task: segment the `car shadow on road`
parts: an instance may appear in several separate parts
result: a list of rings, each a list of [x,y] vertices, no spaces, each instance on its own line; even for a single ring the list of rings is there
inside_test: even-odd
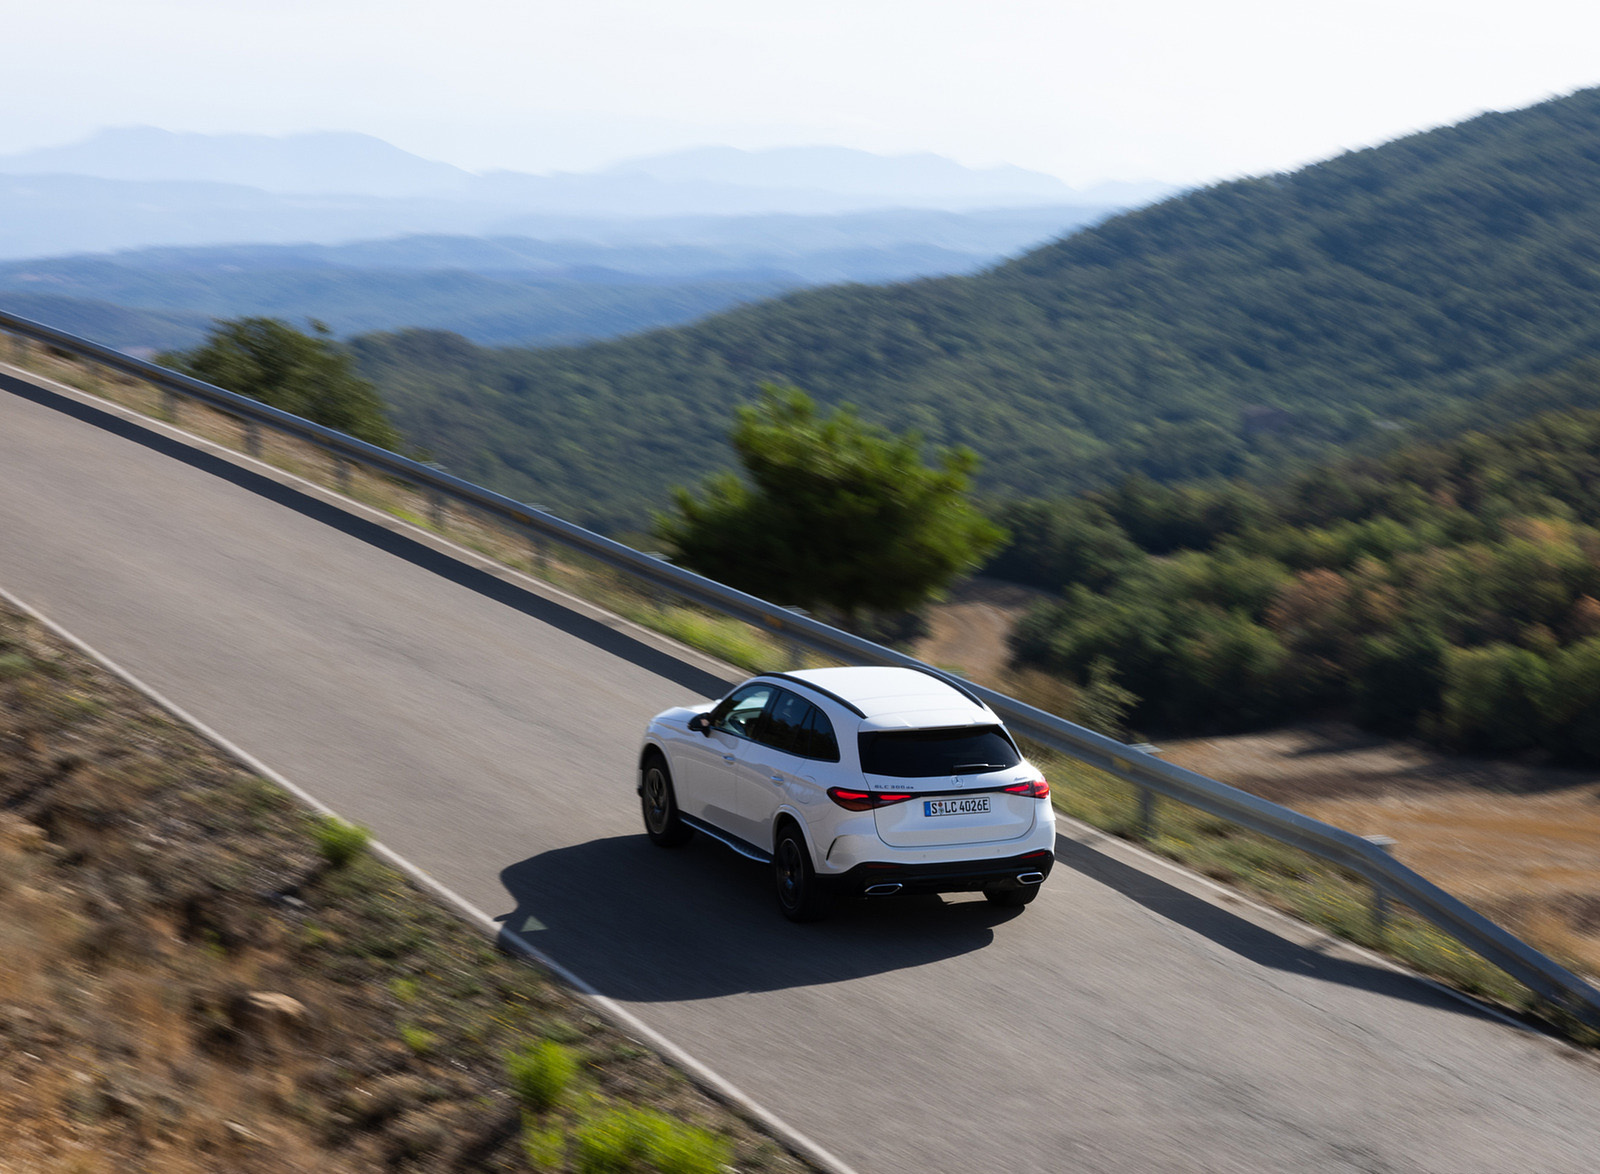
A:
[[[640,1003],[705,999],[740,993],[819,985],[915,967],[984,948],[993,941],[996,929],[1022,912],[968,899],[926,896],[843,902],[823,921],[799,925],[784,920],[778,909],[767,867],[737,856],[701,835],[675,851],[659,850],[641,834],[594,840],[540,854],[505,868],[499,876],[516,908],[500,917],[501,924],[611,998]]]
[[[9,376],[0,375],[0,387],[34,403],[55,410],[221,479],[502,604],[672,682],[700,697],[722,697],[736,680],[707,671],[551,599],[473,567],[413,539],[283,483],[101,409]]]
[[[1058,834],[1056,856],[1059,866],[1050,883],[1057,885],[1064,883],[1063,867],[1114,890],[1158,916],[1195,933],[1257,965],[1325,983],[1336,984],[1386,997],[1485,1019],[1495,1018],[1493,1012],[1475,1003],[1454,996],[1402,972],[1291,941],[1239,915],[1073,839]]]

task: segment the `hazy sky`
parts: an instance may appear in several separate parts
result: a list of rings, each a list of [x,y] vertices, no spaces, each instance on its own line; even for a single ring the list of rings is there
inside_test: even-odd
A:
[[[1489,109],[1509,109],[1600,81],[1600,4],[1555,0],[1381,0],[1118,0],[563,0],[54,0],[8,7],[0,153],[65,142],[103,125],[151,124],[178,131],[284,133],[315,129],[357,130],[471,169],[567,170],[714,141],[747,148],[824,142],[888,153],[931,151],[974,165],[1008,162],[1056,174],[1071,183],[1148,178],[1185,182],[1279,169]]]

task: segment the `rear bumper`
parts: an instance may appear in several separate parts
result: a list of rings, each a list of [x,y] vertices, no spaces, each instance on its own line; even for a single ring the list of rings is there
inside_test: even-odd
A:
[[[860,896],[981,891],[985,889],[1015,889],[1042,883],[1053,867],[1054,855],[1050,849],[1038,849],[1015,856],[973,861],[916,863],[864,862],[829,880],[843,896]]]

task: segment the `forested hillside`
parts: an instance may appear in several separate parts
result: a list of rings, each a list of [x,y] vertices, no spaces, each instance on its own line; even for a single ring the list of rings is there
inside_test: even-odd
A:
[[[1013,637],[1018,660],[1082,681],[1098,661],[1139,698],[1134,724],[1167,731],[1240,729],[1322,711],[1339,711],[1383,731],[1422,734],[1459,748],[1504,752],[1539,746],[1571,759],[1600,762],[1600,411],[1544,413],[1501,434],[1471,433],[1442,444],[1409,446],[1385,457],[1321,466],[1265,490],[1235,486],[1164,487],[1139,477],[1068,502],[1019,504],[1004,512],[1015,538],[990,571],[1065,590],[1059,602],[1035,609]],[[1587,402],[1600,404],[1600,362],[1589,360],[1557,376],[1532,381],[1518,389],[1536,403],[1556,384],[1585,387]]]
[[[855,401],[869,420],[921,429],[934,444],[968,443],[985,458],[980,484],[989,492],[1052,496],[1141,472],[1163,482],[1206,476],[1264,476],[1338,446],[1382,441],[1412,419],[1438,419],[1510,379],[1551,369],[1600,348],[1600,91],[1590,90],[1511,114],[1493,114],[1283,175],[1224,184],[1119,217],[978,276],[807,292],[610,344],[538,351],[481,351],[435,335],[372,336],[357,344],[364,372],[386,390],[403,431],[456,470],[601,524],[631,524],[665,500],[667,488],[732,463],[723,439],[734,404],[749,401],[762,381],[794,382],[824,403]]]

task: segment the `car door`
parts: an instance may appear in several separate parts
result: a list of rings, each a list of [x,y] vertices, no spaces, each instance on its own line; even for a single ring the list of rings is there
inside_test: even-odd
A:
[[[752,741],[746,745],[737,769],[738,813],[742,837],[764,848],[771,848],[771,826],[776,810],[787,802],[803,812],[821,793],[815,777],[819,766],[825,769],[823,751],[832,745],[832,730],[825,716],[811,703],[788,690],[776,689]]]
[[[737,806],[736,767],[777,687],[757,682],[737,689],[711,711],[711,726],[705,735],[694,735],[686,740],[679,770],[687,775],[679,791],[679,800],[682,810],[728,832],[741,836]]]

